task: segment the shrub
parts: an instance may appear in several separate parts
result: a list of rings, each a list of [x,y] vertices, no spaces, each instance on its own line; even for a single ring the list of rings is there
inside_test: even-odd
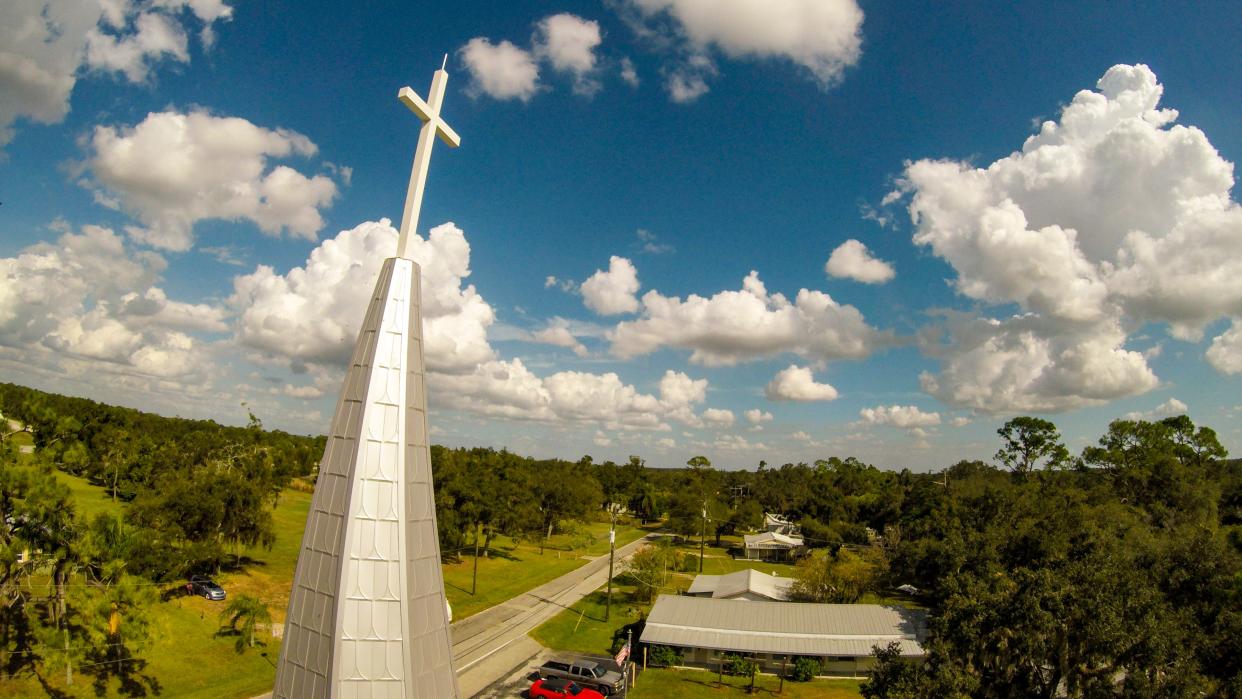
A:
[[[660,645],[654,645],[649,647],[647,655],[647,661],[650,666],[659,667],[668,667],[681,664],[682,658],[680,651],[672,647]]]
[[[821,668],[821,664],[817,659],[809,657],[799,657],[795,659],[789,678],[795,681],[802,682],[809,681],[819,674]]]
[[[758,664],[754,661],[736,654],[725,655],[725,661],[724,674],[747,677],[752,675],[758,670]]]
[[[699,556],[692,554],[686,554],[681,563],[680,570],[683,572],[697,572],[699,568]]]

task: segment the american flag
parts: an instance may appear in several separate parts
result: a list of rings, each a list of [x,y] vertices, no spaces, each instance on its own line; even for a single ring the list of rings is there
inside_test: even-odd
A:
[[[622,665],[628,658],[630,654],[630,641],[627,640],[627,642],[615,657],[615,661],[618,665]]]

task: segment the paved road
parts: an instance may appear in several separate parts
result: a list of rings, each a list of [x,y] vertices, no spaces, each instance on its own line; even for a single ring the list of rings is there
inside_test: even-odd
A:
[[[607,582],[608,555],[604,555],[559,578],[452,625],[453,653],[461,692],[464,697],[498,695],[483,691],[510,676],[516,668],[526,664],[545,649],[526,635],[529,631],[603,585]],[[656,536],[649,535],[617,549],[617,562],[627,558]]]
[[[607,582],[608,555],[605,554],[554,580],[451,625],[452,649],[459,680],[459,688],[463,697],[513,697],[526,686],[519,679],[537,666],[547,650],[527,635],[529,631],[603,585]],[[648,535],[615,550],[618,564],[659,535]],[[270,699],[271,694],[267,693],[254,699]]]

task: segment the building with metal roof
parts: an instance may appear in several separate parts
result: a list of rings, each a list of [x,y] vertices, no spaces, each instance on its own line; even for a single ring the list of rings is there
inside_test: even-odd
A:
[[[781,534],[792,536],[797,536],[800,532],[800,528],[789,519],[783,515],[772,513],[764,513],[764,530]]]
[[[869,673],[874,663],[872,648],[896,642],[904,657],[921,658],[925,654],[921,643],[925,637],[926,617],[923,611],[891,606],[859,604],[827,604],[762,601],[738,604],[730,600],[687,596],[661,595],[648,616],[640,639],[643,644],[671,646],[681,651],[684,664],[714,668],[728,654],[741,654],[754,658],[767,671],[779,670],[785,661],[801,656],[818,658],[824,674],[857,676]]]
[[[747,569],[724,575],[710,575],[702,574],[695,577],[687,593],[693,596],[720,599],[755,601],[784,601],[790,598],[793,579],[774,575],[769,575],[755,569]]]
[[[743,536],[745,556],[748,560],[788,561],[800,555],[804,548],[804,541],[800,538],[769,531]]]

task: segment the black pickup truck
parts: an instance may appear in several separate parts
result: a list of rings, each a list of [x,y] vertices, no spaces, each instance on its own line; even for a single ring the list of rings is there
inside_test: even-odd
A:
[[[539,669],[540,676],[546,678],[560,678],[572,680],[582,686],[595,689],[606,696],[621,692],[624,677],[619,672],[609,669],[599,662],[593,660],[581,659],[568,660],[564,659],[551,659],[543,664]]]

